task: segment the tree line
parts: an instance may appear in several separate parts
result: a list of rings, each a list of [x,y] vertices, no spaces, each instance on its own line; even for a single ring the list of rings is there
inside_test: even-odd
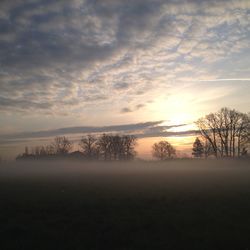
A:
[[[16,160],[31,159],[43,159],[66,158],[79,158],[89,160],[133,160],[136,154],[135,148],[136,142],[136,137],[132,135],[112,135],[104,134],[98,137],[91,135],[87,135],[82,137],[78,145],[79,145],[80,150],[71,152],[73,148],[73,144],[66,136],[61,136],[55,137],[53,142],[51,144],[43,146],[36,146],[31,148],[25,147],[25,152],[17,157]]]
[[[222,108],[217,112],[208,114],[204,117],[199,119],[196,123],[199,130],[200,137],[197,137],[193,145],[193,157],[206,157],[213,156],[217,158],[220,157],[233,157],[231,158],[246,156],[250,143],[250,114],[241,113],[233,109],[226,108]]]
[[[233,109],[230,109],[225,107],[214,113],[211,113],[202,118],[198,119],[195,123],[199,129],[197,134],[198,134],[193,144],[192,151],[192,156],[195,158],[205,158],[212,157],[216,158],[227,157],[235,158],[244,157],[248,156],[248,152],[250,145],[250,114],[241,113]],[[164,160],[176,157],[176,149],[167,141],[161,141],[154,144],[152,148],[152,156],[160,160]]]
[[[193,144],[192,152],[192,156],[196,158],[221,157],[243,157],[248,155],[248,150],[250,143],[250,114],[241,113],[233,109],[223,108],[217,112],[209,114],[197,120],[195,123],[198,127],[197,136]],[[81,150],[72,152],[73,144],[66,136],[56,137],[51,144],[44,146],[37,146],[30,149],[26,146],[25,152],[17,157],[17,159],[31,159],[52,158],[63,157],[80,158],[88,160],[131,160],[135,158],[136,154],[135,147],[138,139],[132,135],[120,135],[104,134],[98,137],[91,135],[83,136],[78,144],[80,149]],[[164,160],[176,157],[176,149],[169,142],[164,140],[153,144],[152,149],[152,156],[160,160]]]

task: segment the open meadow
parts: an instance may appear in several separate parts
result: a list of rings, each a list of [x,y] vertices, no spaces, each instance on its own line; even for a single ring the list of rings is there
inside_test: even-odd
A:
[[[0,165],[0,248],[5,250],[12,249],[66,249],[70,250],[79,249],[122,249],[151,249],[250,249],[250,166],[249,161],[245,160],[224,161],[220,160],[173,160],[161,162],[145,161],[99,163],[93,162],[29,162],[7,163]]]

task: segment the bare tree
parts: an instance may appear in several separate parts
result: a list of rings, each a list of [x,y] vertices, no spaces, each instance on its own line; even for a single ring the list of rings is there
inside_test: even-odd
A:
[[[203,118],[200,118],[196,123],[200,131],[201,135],[211,146],[213,150],[215,157],[221,156],[222,157],[235,157],[237,151],[237,156],[240,157],[242,153],[244,147],[244,152],[245,152],[249,139],[249,121],[250,123],[249,115],[239,112],[235,110],[231,110],[227,108],[223,108],[215,113],[211,113]]]
[[[88,135],[86,136],[81,138],[79,145],[81,148],[85,156],[89,159],[96,159],[98,156],[99,148],[97,144],[97,138],[92,135]]]
[[[136,141],[136,137],[131,135],[122,135],[124,136],[116,135],[109,135],[103,134],[98,140],[97,144],[99,147],[100,153],[103,157],[104,160],[129,160],[133,159],[136,154],[135,149]]]
[[[136,140],[137,140],[135,136],[131,135],[125,135],[122,137],[123,141],[123,145],[124,159],[126,160],[130,160],[134,158],[136,154],[135,147],[137,143]]]
[[[214,114],[209,114],[204,118],[200,118],[196,123],[200,131],[201,136],[206,140],[208,141],[208,142],[211,146],[213,150],[214,155],[217,157],[218,153],[218,149],[217,142],[216,138],[217,138],[215,125],[215,121]]]
[[[25,153],[24,154],[28,156],[29,155],[29,151],[28,146],[25,146]]]
[[[176,151],[175,149],[169,142],[165,141],[161,141],[159,142],[154,144],[152,148],[152,153],[155,158],[157,158],[161,160],[165,160],[171,158],[172,158],[176,155]]]
[[[53,155],[55,155],[56,154],[55,149],[53,146],[54,145],[46,145],[45,148],[46,154],[50,156]]]
[[[64,155],[69,153],[72,148],[73,144],[72,146],[72,143],[64,136],[60,137],[56,137],[53,142],[52,145],[56,154],[60,155]]]
[[[111,143],[110,136],[106,134],[103,134],[98,140],[97,144],[98,144],[101,156],[102,155],[104,159],[105,160],[111,160]]]
[[[206,139],[202,138],[200,139],[204,139],[202,141],[204,149],[204,157],[207,158],[212,155],[214,155],[214,151],[212,146],[211,143]]]
[[[250,145],[250,114],[241,114],[236,131],[237,141],[237,154],[239,158],[242,154],[245,156]]]

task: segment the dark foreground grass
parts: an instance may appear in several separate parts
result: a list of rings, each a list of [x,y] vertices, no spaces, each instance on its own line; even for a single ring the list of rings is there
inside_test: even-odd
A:
[[[115,249],[119,250],[160,249],[228,249],[243,250],[250,249],[250,173],[249,162],[185,161],[158,163],[108,164],[110,165],[91,163],[87,164],[57,164],[45,163],[37,164],[31,163],[0,167],[0,250],[16,249],[25,250],[66,249],[70,250],[81,249]]]

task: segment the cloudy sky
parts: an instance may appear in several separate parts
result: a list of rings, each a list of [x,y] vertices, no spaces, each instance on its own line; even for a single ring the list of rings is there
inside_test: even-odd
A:
[[[145,123],[148,134],[161,131],[177,132],[171,126],[190,124],[201,116],[227,106],[245,112],[249,111],[250,99],[250,0],[227,0],[223,1],[203,0],[164,0],[73,0],[69,1],[41,0],[1,0],[0,5],[0,134],[5,141],[8,136],[13,139],[13,135],[24,137],[25,133],[46,130],[52,134],[60,128],[71,128],[73,133],[77,127],[91,127],[139,125]],[[193,127],[186,125],[187,130]]]

